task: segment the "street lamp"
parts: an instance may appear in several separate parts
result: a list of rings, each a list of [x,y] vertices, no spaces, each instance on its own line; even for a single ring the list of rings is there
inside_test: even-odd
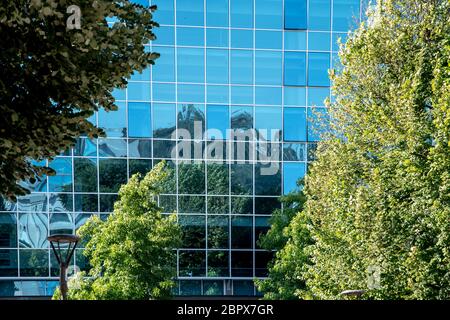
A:
[[[72,257],[77,244],[80,239],[77,235],[63,234],[56,234],[51,236],[46,239],[50,242],[52,248],[60,267],[60,290],[63,300],[67,300],[67,291],[68,291],[66,275],[69,264]]]

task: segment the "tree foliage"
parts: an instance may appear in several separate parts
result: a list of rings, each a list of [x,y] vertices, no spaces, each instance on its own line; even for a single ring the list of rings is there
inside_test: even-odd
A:
[[[177,224],[175,215],[163,216],[155,201],[161,190],[161,182],[167,178],[167,172],[163,161],[157,165],[143,178],[138,174],[131,177],[128,183],[122,186],[119,192],[119,199],[115,204],[113,214],[105,221],[100,220],[97,216],[90,218],[87,223],[80,228],[79,233],[85,243],[85,254],[92,267],[87,277],[80,276],[70,283],[69,299],[160,299],[170,296],[176,274],[176,253],[175,249],[181,245],[181,231]]]
[[[272,270],[271,275],[281,291],[285,290],[299,298],[338,299],[344,289],[366,289],[365,299],[450,299],[450,63],[450,26],[448,22],[450,2],[438,0],[379,0],[376,8],[369,15],[368,21],[352,34],[340,51],[341,69],[331,72],[336,100],[330,107],[331,131],[318,146],[316,161],[311,167],[305,181],[306,208],[290,223],[290,235],[286,245],[278,254],[275,266],[280,266],[281,275]],[[288,279],[300,279],[294,289],[291,281],[283,281],[283,275]],[[270,287],[265,297],[271,297],[274,287]],[[379,276],[374,279],[371,270],[378,270]],[[313,242],[306,236],[309,232]]]
[[[98,0],[94,1],[78,0],[4,0],[0,9],[0,99],[0,193],[10,198],[27,193],[27,189],[17,182],[24,181],[33,182],[44,174],[54,174],[53,170],[39,164],[41,160],[50,159],[74,144],[75,138],[83,134],[91,137],[102,136],[103,132],[87,120],[94,112],[102,108],[110,112],[117,108],[111,93],[114,88],[125,88],[129,75],[148,67],[159,54],[146,52],[144,45],[155,38],[152,29],[157,25],[152,19],[152,13],[156,7],[144,7],[125,0]],[[81,30],[68,30],[66,22],[69,16],[66,12],[69,5],[77,5],[81,11]],[[114,26],[108,26],[107,19],[115,19]]]

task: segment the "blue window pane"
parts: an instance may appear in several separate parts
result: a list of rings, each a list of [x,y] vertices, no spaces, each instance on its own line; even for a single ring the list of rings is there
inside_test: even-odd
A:
[[[128,103],[128,131],[129,137],[151,137],[151,107],[150,103]]]
[[[285,0],[285,5],[284,9],[285,19],[284,23],[285,29],[307,29],[307,0]]]
[[[334,0],[333,7],[333,31],[340,31],[345,32],[352,28],[354,28],[358,25],[359,21],[360,13],[360,0]]]
[[[152,66],[152,73],[153,81],[158,81],[175,82],[175,57],[174,48],[170,47],[159,47],[155,46],[153,51],[160,53],[160,57],[155,61],[155,65]]]
[[[253,30],[232,29],[231,32],[231,47],[236,48],[253,48]]]
[[[176,131],[176,108],[175,104],[153,104],[153,134],[154,138],[164,138],[168,139],[172,137],[172,133]]]
[[[253,87],[249,86],[232,86],[231,89],[231,102],[237,104],[249,104],[253,103]]]
[[[228,50],[216,49],[208,49],[207,52],[207,83],[219,83],[223,84],[228,83]]]
[[[329,88],[309,88],[308,91],[308,106],[325,106],[324,100],[330,95],[330,91]]]
[[[204,24],[204,0],[176,0],[176,13],[177,25],[182,25],[203,26]]]
[[[231,50],[231,83],[236,84],[253,84],[253,51],[237,50]]]
[[[337,52],[338,50],[339,52],[339,43],[344,44],[345,44],[346,41],[348,36],[347,33],[333,33],[333,45],[332,50]]]
[[[257,30],[255,35],[256,41],[256,47],[259,49],[281,49],[282,47],[282,32],[278,31],[267,31]]]
[[[150,101],[150,83],[148,82],[129,82],[128,85],[128,100],[146,101]]]
[[[330,67],[330,53],[309,53],[308,58],[308,85],[313,86],[329,86],[330,82],[328,74],[328,70]]]
[[[255,127],[259,136],[257,137],[267,140],[281,140],[282,120],[282,114],[281,107],[255,107]]]
[[[208,102],[217,103],[228,103],[229,97],[229,88],[228,86],[218,85],[208,85],[207,88],[207,100]]]
[[[283,29],[282,12],[282,5],[283,5],[282,1],[276,0],[259,0],[255,2],[255,20],[256,28],[267,29]]]
[[[330,30],[330,0],[309,0],[309,29],[314,30]]]
[[[306,167],[304,163],[289,162],[285,162],[283,165],[283,184],[284,194],[288,194],[289,192],[297,190],[297,182],[299,179],[304,177]]]
[[[193,82],[204,83],[204,49],[188,48],[179,48],[177,53],[178,55],[177,63],[178,81],[181,82]]]
[[[308,36],[308,48],[309,50],[322,51],[330,51],[330,46],[331,40],[330,33],[326,32],[310,32]]]
[[[228,27],[228,0],[218,0],[210,1],[206,0],[206,20],[207,26],[218,27]]]
[[[154,43],[158,45],[174,45],[175,34],[174,27],[168,26],[162,26],[154,30],[156,36],[156,40],[154,40]]]
[[[103,109],[99,110],[98,115],[98,123],[99,127],[103,129],[108,137],[126,137],[126,108],[125,103],[119,102],[115,104],[119,107],[117,111],[110,111],[108,112]]]
[[[157,10],[154,14],[154,19],[160,24],[174,24],[174,1],[172,0],[152,0],[152,4],[156,4],[157,6]]]
[[[126,90],[124,89],[114,89],[114,91],[112,93],[113,97],[117,100],[126,100]]]
[[[204,102],[205,96],[205,86],[203,85],[191,84],[179,84],[178,87],[178,101],[183,102]]]
[[[134,71],[134,73],[130,78],[130,80],[135,81],[150,81],[150,68],[147,68],[142,71],[143,72]]]
[[[231,19],[231,26],[239,28],[253,28],[253,0],[231,0],[231,13],[230,11]]]
[[[323,133],[329,132],[329,118],[328,113],[326,108],[315,107],[308,109],[308,141],[312,142],[313,141],[319,141]]]
[[[254,127],[253,122],[253,107],[243,106],[232,106],[231,111],[231,129],[236,130],[241,130],[245,131]]]
[[[227,131],[229,128],[229,106],[221,106],[207,105],[207,128],[208,132],[207,137],[209,139],[225,139],[227,136]]]
[[[175,91],[175,85],[173,84],[157,83],[153,83],[153,100],[156,101],[165,101],[172,102],[176,100]]]
[[[255,84],[282,85],[282,53],[277,51],[278,52],[270,51],[256,51],[255,62],[255,68],[256,66],[255,75]]]
[[[292,31],[288,31],[284,33],[284,42],[285,50],[306,50],[306,32]]]
[[[284,105],[287,106],[306,106],[306,88],[302,87],[284,87]]]
[[[281,105],[282,92],[282,88],[280,87],[256,87],[255,90],[255,102],[256,104],[265,105]]]
[[[72,192],[72,158],[57,158],[48,165],[56,171],[56,176],[48,176],[49,192],[55,191]]]
[[[306,52],[285,52],[284,65],[284,85],[291,86],[306,86]]]
[[[224,29],[208,28],[206,31],[206,38],[207,46],[212,47],[228,47],[228,29]]]
[[[306,141],[307,137],[306,109],[307,108],[284,108],[284,141]]]
[[[144,6],[149,6],[149,0],[134,0],[130,1],[130,2]]]
[[[204,30],[203,28],[181,27],[177,27],[177,44],[179,45],[192,46],[204,46]]]

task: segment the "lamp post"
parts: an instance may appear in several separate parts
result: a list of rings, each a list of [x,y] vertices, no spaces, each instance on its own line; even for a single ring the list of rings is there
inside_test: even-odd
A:
[[[66,275],[69,264],[72,257],[77,244],[80,239],[77,235],[63,234],[55,234],[47,238],[50,243],[58,263],[60,267],[60,290],[63,300],[67,300],[67,291],[68,291]]]

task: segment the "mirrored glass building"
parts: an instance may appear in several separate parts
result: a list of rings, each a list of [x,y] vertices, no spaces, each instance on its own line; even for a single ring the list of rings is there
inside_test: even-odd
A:
[[[119,110],[115,112],[99,112],[91,120],[107,132],[107,137],[95,140],[80,138],[75,147],[49,163],[59,173],[27,187],[32,193],[14,203],[0,200],[0,296],[15,296],[51,295],[57,283],[59,268],[46,240],[49,234],[78,229],[91,215],[106,216],[112,212],[118,189],[134,173],[146,173],[158,162],[165,160],[172,170],[172,176],[159,200],[165,213],[177,212],[179,221],[183,228],[184,246],[177,251],[178,295],[257,295],[252,279],[267,276],[267,264],[274,255],[258,247],[258,237],[269,229],[268,220],[273,210],[281,207],[278,197],[296,189],[296,181],[305,174],[308,162],[313,160],[314,149],[320,134],[319,118],[327,113],[323,101],[331,95],[328,70],[334,66],[337,56],[339,37],[344,43],[348,30],[357,26],[364,14],[366,1],[354,0],[151,0],[159,7],[154,19],[161,25],[154,31],[158,38],[147,46],[147,50],[162,54],[155,65],[130,79],[127,89],[114,92]],[[74,256],[74,268],[86,270],[88,265],[79,247]],[[149,5],[150,0],[133,0],[143,5]]]

